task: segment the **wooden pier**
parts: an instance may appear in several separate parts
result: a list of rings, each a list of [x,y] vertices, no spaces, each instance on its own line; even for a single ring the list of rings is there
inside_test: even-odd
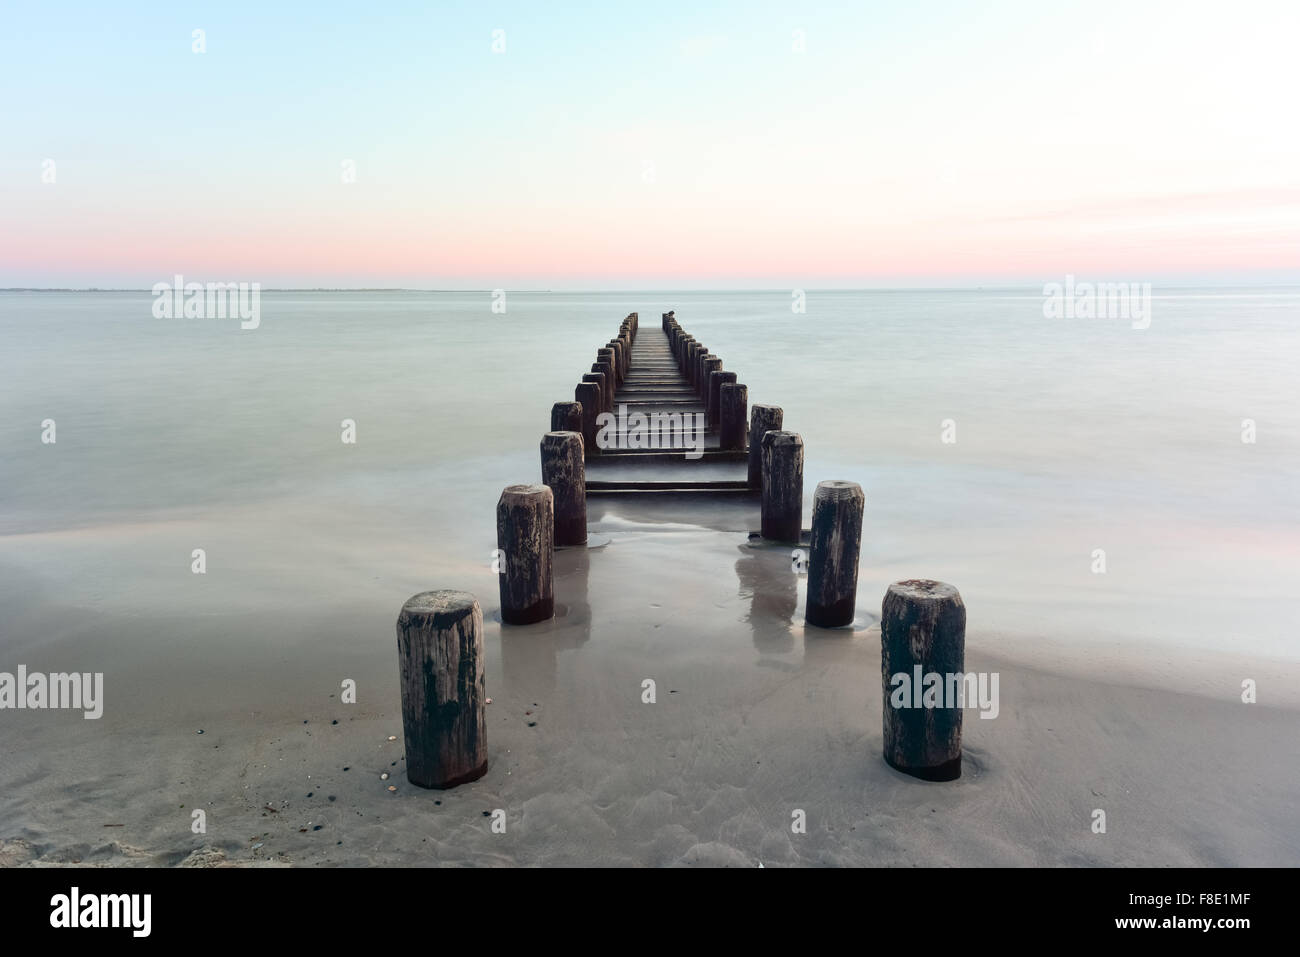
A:
[[[599,441],[587,444],[585,459],[587,496],[626,494],[754,495],[759,491],[749,483],[746,422],[738,430],[743,436],[729,448],[720,447],[721,426],[716,413],[710,416],[709,387],[718,383],[687,364],[690,358],[672,313],[663,315],[661,327],[638,327],[635,313],[629,316],[620,335],[631,340],[625,371],[615,370],[616,385],[612,405],[599,411],[613,415],[613,425],[598,431]],[[648,429],[629,431],[627,423],[647,423]],[[671,432],[653,427],[672,421]],[[720,370],[722,362],[713,356],[713,364]],[[746,413],[743,409],[736,412],[743,421]]]

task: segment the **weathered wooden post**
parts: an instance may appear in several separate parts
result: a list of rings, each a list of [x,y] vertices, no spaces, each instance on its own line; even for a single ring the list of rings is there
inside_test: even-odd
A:
[[[741,450],[745,449],[747,418],[747,388],[744,384],[733,382],[725,382],[721,385],[719,403],[720,408],[719,421],[719,447],[724,450]]]
[[[724,384],[737,382],[737,373],[716,368],[712,370],[709,375],[708,393],[706,403],[706,416],[709,423],[717,426],[720,421],[720,406],[721,388]]]
[[[797,433],[785,431],[768,431],[762,439],[763,471],[761,506],[761,533],[764,538],[781,542],[798,543],[800,539],[802,515],[803,458],[803,440]]]
[[[696,387],[702,402],[707,401],[708,379],[710,368],[709,361],[717,357],[706,348],[697,360],[696,381]],[[717,368],[721,368],[720,360]]]
[[[486,702],[482,611],[474,596],[463,591],[442,590],[422,592],[412,597],[401,608],[396,624],[407,779],[418,787],[445,789],[483,777],[488,765],[486,734]]]
[[[748,484],[751,489],[760,490],[762,485],[762,438],[767,431],[780,431],[783,426],[783,411],[781,407],[763,404],[755,404],[751,411],[748,446]]]
[[[575,398],[581,408],[582,430],[584,446],[584,455],[588,457],[600,454],[596,442],[597,429],[596,418],[599,413],[599,384],[592,382],[582,382],[575,389]]]
[[[710,380],[711,372],[722,370],[722,363],[721,359],[710,353],[703,359],[700,369],[700,389],[701,401],[705,405],[707,413],[711,384]]]
[[[826,628],[834,628],[852,624],[855,615],[856,592],[865,498],[861,485],[853,482],[833,480],[818,483],[814,496],[805,620],[809,624]]]
[[[930,781],[949,781],[961,776],[962,709],[954,691],[963,687],[965,607],[955,586],[931,580],[908,580],[890,584],[882,604],[881,630],[884,756],[888,764],[902,772]],[[924,677],[930,674],[938,675],[938,703],[925,704],[925,685],[937,680]]]
[[[551,431],[568,431],[583,432],[583,409],[579,401],[571,402],[557,402],[553,404],[551,415]]]
[[[688,372],[692,386],[698,394],[700,383],[700,364],[702,360],[708,353],[707,347],[697,341],[692,345],[691,367]]]
[[[593,364],[591,371],[595,373],[601,373],[604,377],[602,385],[603,389],[603,411],[612,411],[614,402],[615,386],[614,372],[610,360],[606,358]]]
[[[545,434],[540,443],[542,482],[552,490],[554,506],[554,546],[573,546],[585,544],[587,538],[585,471],[583,453],[583,441],[580,433],[572,430],[555,430]]]
[[[622,379],[619,368],[619,364],[616,352],[613,348],[608,346],[597,349],[597,362],[605,362],[609,364],[612,374],[612,380],[616,390],[621,383]]]
[[[593,384],[597,386],[597,399],[594,412],[598,415],[602,412],[609,411],[606,406],[605,398],[606,392],[603,372],[595,371],[584,374],[582,378],[584,383]]]
[[[554,545],[554,501],[551,489],[544,484],[511,485],[504,489],[497,506],[497,534],[500,568],[499,576],[502,620],[507,624],[522,625],[550,619],[554,611],[552,558]]]
[[[610,350],[612,360],[615,367],[616,380],[620,385],[624,378],[624,358],[623,353],[624,345],[620,340],[611,339],[602,350]]]

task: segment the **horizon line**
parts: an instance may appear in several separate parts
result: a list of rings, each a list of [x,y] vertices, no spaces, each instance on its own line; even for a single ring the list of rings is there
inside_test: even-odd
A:
[[[777,286],[660,287],[654,288],[628,287],[555,289],[545,288],[481,287],[450,288],[416,287],[344,287],[265,287],[261,292],[400,292],[423,293],[492,293],[498,289],[517,294],[562,294],[699,292],[760,292],[789,293],[794,286]],[[1008,284],[979,284],[912,286],[842,286],[826,287],[806,286],[797,288],[810,292],[924,292],[1041,289],[1042,282]],[[1300,286],[1300,278],[1292,280],[1233,282],[1212,280],[1197,282],[1188,281],[1151,283],[1169,288],[1280,288]],[[87,286],[83,287],[0,287],[0,292],[67,292],[138,293],[153,294],[152,288]],[[1131,283],[1135,280],[1084,280],[1090,282]]]

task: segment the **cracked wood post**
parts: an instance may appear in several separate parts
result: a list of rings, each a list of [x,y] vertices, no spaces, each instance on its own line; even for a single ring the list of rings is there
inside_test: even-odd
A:
[[[722,360],[714,354],[706,352],[698,361],[697,376],[697,391],[703,404],[707,404],[710,372],[722,369]]]
[[[751,489],[761,490],[762,482],[762,438],[767,431],[781,431],[783,424],[783,411],[781,407],[764,404],[756,404],[751,408],[748,444],[748,484]]]
[[[881,627],[884,759],[895,769],[928,781],[947,781],[961,777],[962,707],[944,707],[948,676],[964,674],[965,606],[955,586],[931,580],[908,580],[890,584],[882,604]],[[932,672],[940,675],[939,707],[924,706],[923,676]]]
[[[850,625],[854,618],[865,497],[860,484],[847,481],[831,480],[818,483],[814,495],[805,620],[809,624],[825,628],[834,628]]]
[[[575,387],[575,401],[581,408],[581,428],[584,444],[584,455],[588,457],[600,454],[596,442],[597,429],[596,418],[599,413],[600,396],[599,398],[600,385],[594,382],[584,382]]]
[[[719,402],[720,438],[720,448],[726,450],[744,450],[746,440],[747,396],[747,385],[733,382],[726,382],[721,385]],[[735,373],[727,373],[734,378]]]
[[[579,401],[559,402],[552,404],[550,431],[568,431],[583,432],[583,409]]]
[[[583,375],[582,379],[584,383],[596,384],[597,388],[597,399],[595,409],[597,415],[607,410],[605,402],[605,398],[606,392],[604,374],[596,370]],[[593,366],[594,370],[597,368]]]
[[[625,379],[629,368],[630,350],[630,342],[625,333],[620,333],[619,337],[610,341],[609,347],[615,348],[620,370],[620,378]]]
[[[574,546],[586,544],[587,538],[585,471],[582,434],[572,430],[555,430],[544,434],[540,444],[542,482],[552,490],[554,506],[554,546]]]
[[[553,584],[554,500],[551,489],[543,484],[509,485],[502,493],[497,506],[497,536],[500,566],[499,576],[502,621],[508,624],[523,625],[553,618],[554,608]]]
[[[797,433],[786,431],[768,431],[763,438],[763,478],[761,502],[761,534],[763,538],[781,542],[799,543],[801,531],[803,472],[803,440]]]
[[[480,778],[487,771],[486,706],[482,611],[474,595],[461,591],[443,590],[419,593],[408,600],[401,609],[396,624],[407,779],[418,787],[445,789]]]
[[[720,409],[721,387],[727,383],[735,383],[737,379],[737,373],[722,370],[720,367],[709,372],[708,392],[706,404],[706,421],[710,424],[717,426],[720,422]]]
[[[621,340],[611,339],[603,349],[611,350],[612,354],[612,358],[616,372],[617,381],[621,384],[625,376],[624,363],[624,345]]]
[[[600,373],[605,376],[602,384],[603,390],[603,411],[611,411],[613,407],[615,388],[612,366],[607,359],[593,364],[591,368],[591,373]]]
[[[697,340],[692,344],[689,362],[688,376],[692,386],[698,394],[699,384],[699,364],[703,357],[708,354],[707,349],[702,343]]]
[[[622,382],[622,378],[619,361],[616,350],[613,347],[607,346],[597,349],[597,362],[608,362],[613,372],[613,379],[615,390]]]

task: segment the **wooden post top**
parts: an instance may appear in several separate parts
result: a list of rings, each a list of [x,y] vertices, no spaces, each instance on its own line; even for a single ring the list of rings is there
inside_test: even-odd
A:
[[[815,492],[815,501],[824,501],[832,503],[837,503],[855,500],[866,500],[863,491],[859,483],[845,480],[826,480],[818,483]]]
[[[416,594],[406,601],[399,614],[399,625],[415,620],[430,621],[436,629],[444,629],[462,619],[477,612],[481,613],[477,599],[472,593],[456,590],[433,590]]]
[[[549,486],[538,484],[520,484],[507,486],[503,491],[498,504],[512,505],[519,504],[533,504],[539,499],[551,499],[553,494]]]
[[[797,433],[789,431],[772,430],[765,433],[762,440],[764,447],[770,446],[772,447],[781,446],[797,446],[801,447],[803,444],[802,436]]]
[[[952,585],[934,580],[920,579],[913,579],[892,583],[888,588],[888,593],[910,602],[934,602],[955,601],[959,604],[963,603],[958,590]]]

